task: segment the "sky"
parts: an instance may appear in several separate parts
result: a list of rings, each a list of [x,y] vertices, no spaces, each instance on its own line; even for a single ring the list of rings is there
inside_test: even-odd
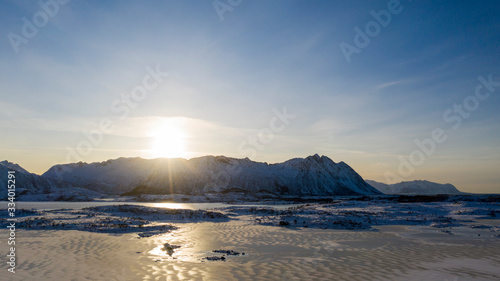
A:
[[[328,156],[335,162],[345,161],[364,178],[389,183],[420,179],[453,184],[461,191],[480,193],[500,193],[500,54],[500,3],[496,1],[279,1],[220,0],[216,1],[42,1],[0,1],[0,158],[15,162],[31,172],[41,174],[56,164],[82,161],[92,162],[123,157],[182,157],[187,159],[207,155],[223,155],[272,163],[315,154]]]

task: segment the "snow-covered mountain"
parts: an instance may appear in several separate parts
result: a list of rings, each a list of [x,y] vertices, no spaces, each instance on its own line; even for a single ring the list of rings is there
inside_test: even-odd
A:
[[[96,163],[85,163],[81,162],[61,165],[56,165],[52,167],[46,172],[42,176],[59,181],[63,181],[75,186],[110,194],[119,194],[129,191],[147,180],[149,174],[160,167],[163,167],[162,163],[167,159],[157,159],[149,160],[138,158],[119,158],[119,159]]]
[[[17,164],[15,163],[10,162],[5,160],[6,161],[1,161],[0,164],[1,165],[8,169],[12,171],[13,170],[17,172],[15,173],[26,174],[32,174]]]
[[[80,188],[73,187],[61,181],[31,173],[26,170],[17,164],[3,160],[0,164],[0,174],[7,177],[8,171],[15,171],[15,199],[28,200],[84,200],[88,201],[101,196],[101,194]],[[8,195],[7,190],[7,180],[0,180],[0,189],[6,192],[0,193],[0,200],[6,200]]]
[[[35,174],[30,173],[18,165],[7,161],[2,161],[0,164],[0,171],[2,175],[7,175],[8,171],[15,171],[16,189],[16,194],[35,193],[44,193],[50,192],[51,187],[60,187],[60,183],[47,178],[41,177]],[[0,180],[0,186],[1,190],[7,190],[7,180]],[[0,198],[5,198],[8,192],[3,192]]]
[[[243,191],[252,193],[259,192],[267,192],[286,195],[367,195],[380,194],[377,190],[365,182],[353,169],[343,162],[337,163],[325,156],[314,155],[306,158],[295,158],[282,163],[272,164],[251,161],[247,158],[239,159],[222,156],[208,156],[190,159],[159,159],[123,158],[97,163],[78,163],[53,166],[42,176],[56,180],[68,182],[72,185],[110,194],[141,194],[145,193],[166,194],[178,193],[185,194],[201,194],[218,192]]]
[[[370,180],[366,180],[366,182],[381,192],[385,194],[420,194],[424,195],[439,194],[459,194],[461,193],[456,187],[451,184],[441,184],[428,181],[424,180],[406,181],[394,184],[387,184]]]

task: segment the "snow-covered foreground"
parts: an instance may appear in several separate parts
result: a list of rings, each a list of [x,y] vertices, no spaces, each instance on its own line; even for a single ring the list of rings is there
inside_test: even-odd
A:
[[[109,205],[89,207],[80,209],[42,210],[18,210],[16,214],[18,218],[18,227],[25,229],[37,229],[80,230],[98,232],[144,232],[155,231],[171,227],[170,223],[212,221],[241,220],[250,223],[273,226],[304,228],[367,230],[380,225],[428,225],[440,229],[467,225],[474,220],[487,219],[500,219],[500,204],[498,196],[484,197],[450,197],[428,196],[400,196],[379,198],[361,197],[334,201],[327,203],[314,203],[297,205],[287,208],[275,208],[264,205],[236,206],[222,207],[211,210],[172,209],[137,205]],[[499,229],[486,226],[476,226],[490,229],[496,235],[500,234]],[[1,218],[5,221],[7,213],[3,213]]]
[[[214,210],[177,210],[128,205],[91,207],[79,210],[18,211],[17,247],[18,263],[16,274],[2,274],[2,280],[311,280],[500,280],[500,206],[499,202],[467,201],[441,202],[413,202],[418,201],[434,201],[427,198],[401,198],[395,199],[365,200],[346,200],[324,204],[308,204],[287,209],[276,209],[268,207],[227,207]],[[8,232],[0,232],[0,239],[7,241]]]
[[[76,230],[94,232],[121,233],[137,233],[141,237],[151,236],[165,233],[178,228],[172,225],[172,222],[213,221],[227,221],[229,217],[219,212],[199,210],[155,208],[137,205],[112,205],[108,206],[103,206],[89,207],[78,210],[69,209],[51,210],[20,210],[15,213],[18,220],[16,227],[21,229],[34,230]]]
[[[429,225],[433,227],[443,229],[468,224],[474,220],[481,219],[500,219],[500,202],[465,201],[443,202],[413,202],[422,199],[432,199],[437,197],[431,196],[411,197],[396,197],[391,200],[345,200],[324,204],[307,204],[282,210],[263,207],[259,208],[253,207],[238,207],[222,208],[226,213],[234,215],[245,215],[246,220],[253,220],[258,224],[290,227],[332,229],[371,229],[375,226],[382,225]],[[487,226],[480,226],[489,229],[496,235],[500,235],[500,229]]]

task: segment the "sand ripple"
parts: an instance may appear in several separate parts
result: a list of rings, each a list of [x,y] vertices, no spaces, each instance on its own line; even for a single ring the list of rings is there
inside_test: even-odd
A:
[[[500,280],[500,238],[478,238],[476,233],[465,235],[450,235],[429,227],[418,229],[400,226],[385,226],[373,231],[326,230],[316,229],[294,229],[256,225],[241,221],[217,223],[208,222],[181,224],[179,229],[161,236],[139,239],[133,234],[114,235],[76,231],[19,231],[18,258],[19,262],[15,278],[1,280],[437,280]],[[247,254],[243,256],[229,256],[226,261],[207,261],[202,259],[215,249],[230,249]],[[181,246],[170,256],[153,251],[166,243]],[[1,233],[0,239],[5,239],[5,233]]]

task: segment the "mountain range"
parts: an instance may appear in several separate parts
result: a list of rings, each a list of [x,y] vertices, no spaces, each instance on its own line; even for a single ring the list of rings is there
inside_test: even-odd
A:
[[[18,165],[7,161],[0,162],[0,171],[5,174],[10,170],[16,170],[17,194],[24,196],[23,200],[84,200],[112,195],[175,194],[193,195],[220,194],[235,192],[242,192],[248,194],[271,194],[275,196],[339,196],[393,194],[421,193],[425,194],[438,193],[459,193],[452,185],[441,185],[425,181],[405,182],[395,185],[391,185],[365,180],[345,162],[336,163],[326,156],[316,155],[303,158],[295,158],[281,163],[271,164],[253,161],[247,158],[241,159],[219,156],[207,156],[189,159],[165,159],[119,158],[102,162],[88,163],[80,162],[53,166],[42,175],[30,173]],[[6,181],[0,181],[0,187],[6,188]],[[5,199],[4,195],[0,199]]]
[[[73,200],[82,201],[100,197],[103,196],[98,193],[83,188],[75,187],[59,180],[56,180],[29,172],[17,164],[7,161],[2,161],[0,164],[0,173],[6,177],[8,171],[15,171],[14,175],[15,177],[15,196],[16,200],[20,198],[26,201],[30,200],[37,201],[46,201]],[[6,191],[0,193],[0,200],[6,200],[8,195],[7,190],[7,180],[0,180],[0,189]]]
[[[387,184],[378,182],[371,180],[366,180],[367,183],[374,187],[381,192],[385,194],[403,194],[407,195],[416,194],[422,195],[445,194],[459,194],[461,193],[456,187],[449,183],[445,184],[441,184],[428,181],[424,180],[408,181],[404,181],[399,183],[393,184]]]
[[[266,192],[284,195],[366,195],[381,194],[377,190],[365,182],[353,169],[343,162],[337,163],[325,156],[314,155],[306,158],[295,158],[282,163],[272,164],[252,161],[247,158],[239,159],[222,156],[205,156],[188,160],[184,159],[161,159],[121,158],[99,163],[77,163],[54,166],[42,175],[47,178],[66,182],[76,186],[110,194],[140,194],[144,193],[161,194],[178,193],[196,195],[240,190],[248,192]]]

